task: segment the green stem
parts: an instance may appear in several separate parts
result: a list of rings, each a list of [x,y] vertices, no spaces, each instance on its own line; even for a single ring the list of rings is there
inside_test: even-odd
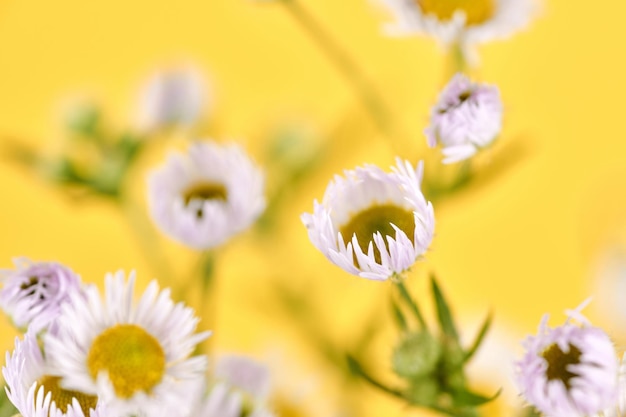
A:
[[[411,309],[419,322],[421,329],[425,331],[427,330],[427,325],[420,310],[418,305],[413,299],[409,293],[402,279],[400,279],[394,283],[398,289],[401,297],[405,300],[407,304]]]
[[[458,41],[454,43],[449,46],[449,68],[448,72],[450,77],[454,76],[457,73],[464,73],[467,69],[467,63],[462,46]]]
[[[339,45],[313,16],[302,6],[298,0],[280,0],[280,2],[290,14],[316,43],[341,73],[349,85],[353,88],[354,92],[360,99],[367,110],[379,131],[390,139],[394,137],[391,120],[390,112],[386,106],[380,94],[368,80],[353,59]]]

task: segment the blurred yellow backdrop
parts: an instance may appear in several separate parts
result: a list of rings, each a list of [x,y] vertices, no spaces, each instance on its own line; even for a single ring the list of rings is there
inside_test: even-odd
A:
[[[130,125],[139,86],[154,69],[180,62],[191,63],[204,73],[211,87],[211,104],[207,114],[216,138],[241,142],[263,164],[266,132],[297,124],[326,139],[331,152],[315,173],[289,193],[274,236],[250,231],[236,238],[218,253],[217,305],[204,307],[214,314],[216,351],[245,351],[271,363],[277,379],[306,401],[306,415],[341,415],[336,411],[353,403],[364,415],[405,415],[409,409],[366,387],[366,398],[345,400],[352,391],[319,355],[307,328],[281,313],[271,288],[278,283],[298,295],[307,295],[314,311],[311,322],[338,343],[372,323],[378,327],[371,360],[386,378],[395,332],[389,319],[388,284],[361,280],[330,264],[309,242],[299,218],[323,192],[331,175],[364,163],[376,163],[387,169],[394,155],[341,75],[279,4],[241,0],[182,0],[174,3],[149,1],[1,0],[0,5],[0,140],[17,140],[53,154],[63,136],[62,119],[67,103],[79,97],[95,97],[118,126]],[[626,247],[626,124],[623,116],[626,93],[623,16],[626,6],[618,0],[607,1],[598,9],[590,2],[555,0],[544,3],[542,13],[527,30],[506,41],[481,46],[479,67],[473,72],[476,78],[499,86],[505,105],[505,129],[497,149],[513,149],[515,156],[485,185],[472,187],[436,206],[436,237],[426,260],[418,264],[409,284],[415,294],[426,293],[426,273],[436,272],[460,319],[468,324],[470,337],[483,313],[492,309],[496,319],[494,338],[509,346],[535,330],[541,316],[548,311],[559,322],[564,308],[572,308],[597,290],[596,281],[605,252]],[[88,281],[100,283],[106,271],[136,269],[142,286],[163,272],[148,263],[123,214],[112,204],[96,199],[79,203],[5,158],[0,161],[1,208],[0,267],[10,268],[12,256],[64,262]],[[361,66],[368,79],[375,84],[403,127],[402,137],[394,138],[396,148],[413,159],[422,152],[429,109],[444,81],[445,55],[431,38],[387,38],[380,33],[384,17],[366,0],[302,0],[302,4],[314,15]],[[178,279],[193,267],[196,255],[164,237],[160,241]],[[170,145],[166,140],[143,160],[132,181],[137,201],[143,201],[145,169],[162,161]],[[598,295],[587,313],[617,339],[626,334]],[[13,331],[7,320],[2,326],[1,348],[11,348]],[[489,387],[511,384],[495,380]],[[491,376],[487,367],[476,372]]]

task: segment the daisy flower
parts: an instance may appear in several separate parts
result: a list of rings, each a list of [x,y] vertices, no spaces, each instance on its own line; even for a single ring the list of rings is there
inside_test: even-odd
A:
[[[618,362],[613,344],[608,336],[602,329],[592,326],[580,312],[584,304],[576,310],[567,312],[568,318],[565,324],[551,329],[547,324],[548,316],[543,316],[537,336],[529,336],[523,344],[526,350],[524,356],[516,364],[516,378],[523,397],[540,411],[551,417],[564,417],[589,416],[614,406],[617,399],[618,381]],[[576,319],[581,325],[572,324],[571,319]]]
[[[155,280],[151,282],[137,303],[133,302],[135,277],[132,272],[127,283],[123,272],[106,275],[104,300],[95,286],[87,288],[85,297],[72,296],[71,301],[63,305],[59,321],[59,331],[54,334],[49,333],[44,336],[45,351],[54,375],[60,375],[66,387],[96,395],[109,406],[110,414],[123,416],[130,415],[146,416],[165,415],[169,409],[171,415],[186,415],[186,399],[194,384],[202,384],[202,378],[206,368],[206,358],[202,356],[189,357],[197,344],[209,336],[208,332],[194,333],[198,322],[191,309],[180,303],[174,305],[168,289],[160,291]]]
[[[140,95],[138,120],[139,128],[145,131],[152,131],[173,126],[190,127],[198,121],[206,104],[206,88],[202,76],[191,68],[176,68],[157,72],[151,77],[143,88]]]
[[[176,154],[171,156],[167,163],[152,173],[148,180],[148,199],[150,212],[155,223],[164,233],[186,245],[198,249],[209,249],[220,245],[234,235],[249,227],[265,209],[264,186],[264,175],[237,144],[223,145],[207,142],[195,142],[186,155]]]
[[[309,239],[328,259],[348,272],[361,277],[376,280],[384,280],[408,270],[430,245],[434,231],[434,216],[432,204],[426,201],[420,189],[424,165],[420,162],[415,169],[411,163],[398,158],[392,172],[388,173],[373,165],[369,165],[345,172],[345,178],[338,176],[327,187],[322,203],[315,201],[313,213],[304,213],[301,218],[308,231]]]
[[[7,396],[23,417],[97,417],[106,415],[106,409],[102,402],[94,395],[80,391],[67,389],[63,385],[60,377],[49,373],[50,369],[45,360],[34,333],[30,331],[25,334],[23,342],[16,338],[13,354],[6,353],[6,363],[2,370],[2,373],[6,383]]]
[[[466,55],[473,53],[471,47],[476,44],[507,37],[525,27],[536,13],[536,5],[534,0],[377,0],[382,6],[387,8],[396,21],[387,27],[386,31],[392,35],[427,35],[432,36],[445,45],[458,44]]]
[[[200,417],[238,417],[242,416],[253,417],[274,417],[273,413],[268,409],[266,404],[270,389],[270,375],[267,367],[252,359],[238,355],[228,355],[220,358],[215,367],[214,377],[215,383],[204,400],[195,416]]]
[[[440,144],[444,155],[444,163],[454,163],[471,157],[481,149],[486,147],[492,143],[500,133],[502,127],[503,107],[497,87],[485,84],[472,83],[467,77],[457,73],[445,87],[441,93],[436,104],[432,109],[430,124],[424,131],[430,148]]]
[[[36,332],[46,329],[54,320],[60,312],[60,306],[74,293],[80,293],[81,289],[80,278],[68,268],[55,262],[33,262],[25,258],[14,259],[16,270],[0,270],[0,276],[3,286],[0,292],[0,306],[11,318],[16,326],[20,328],[29,327]]]

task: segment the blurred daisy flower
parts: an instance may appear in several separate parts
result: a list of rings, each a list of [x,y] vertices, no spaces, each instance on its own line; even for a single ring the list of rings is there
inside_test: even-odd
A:
[[[247,357],[236,355],[229,355],[218,359],[214,375],[216,382],[209,392],[196,415],[200,417],[238,417],[242,416],[253,417],[273,417],[274,415],[266,406],[270,388],[270,376],[267,367]]]
[[[166,69],[156,73],[147,81],[140,94],[138,121],[140,130],[149,132],[174,126],[189,127],[198,122],[207,104],[206,85],[200,73],[190,67]]]
[[[48,367],[34,333],[26,332],[23,342],[16,338],[15,349],[12,354],[6,353],[6,363],[2,370],[3,375],[7,385],[7,396],[23,417],[90,417],[107,416],[105,407],[97,396],[80,391],[67,389],[62,385],[60,377],[47,374]]]
[[[44,341],[46,356],[55,375],[60,375],[68,388],[81,390],[97,396],[107,404],[111,413],[115,415],[178,415],[184,416],[192,406],[187,404],[186,399],[194,384],[203,385],[203,376],[207,366],[205,356],[190,356],[198,343],[210,336],[208,332],[194,333],[198,322],[192,310],[181,303],[174,304],[167,289],[160,292],[156,281],[151,282],[137,304],[133,303],[135,277],[132,273],[126,283],[123,272],[106,275],[104,300],[95,285],[86,289],[86,297],[72,297],[70,302],[64,304],[59,321],[59,331],[55,334],[45,334]]]
[[[432,204],[426,201],[420,189],[424,165],[420,162],[415,169],[411,163],[398,158],[390,174],[375,166],[369,165],[345,172],[345,178],[338,176],[328,185],[321,204],[315,201],[313,214],[304,213],[301,218],[308,231],[309,239],[330,261],[352,274],[374,280],[384,280],[408,270],[430,245],[434,231],[434,214]]]
[[[389,10],[395,19],[394,23],[386,28],[388,33],[392,35],[404,35],[423,34],[432,36],[445,45],[458,45],[466,55],[474,53],[471,49],[473,45],[507,37],[525,27],[536,13],[536,5],[534,0],[376,0]]]
[[[60,312],[61,306],[74,293],[81,292],[81,285],[80,278],[68,268],[55,262],[33,262],[25,258],[14,259],[16,270],[1,270],[0,275],[3,285],[0,291],[0,306],[11,318],[16,326],[23,329],[29,327],[36,332],[44,330],[53,322]]]
[[[430,125],[425,129],[428,145],[433,148],[440,143],[444,157],[443,163],[448,164],[464,160],[471,157],[481,149],[490,145],[498,136],[502,127],[503,107],[497,87],[485,84],[472,83],[466,76],[457,73],[444,88],[431,112]]]
[[[614,406],[617,399],[618,389],[618,362],[613,344],[609,337],[602,329],[592,326],[580,312],[584,304],[576,310],[567,312],[568,318],[565,324],[551,329],[547,324],[548,316],[543,316],[537,336],[529,336],[523,344],[526,351],[522,359],[516,362],[516,378],[523,397],[541,412],[553,417],[589,416]],[[572,324],[571,319],[576,319],[581,325]]]
[[[227,145],[205,142],[197,142],[191,145],[186,155],[176,154],[171,156],[166,164],[153,172],[148,180],[148,199],[150,212],[155,223],[167,235],[190,247],[198,249],[209,249],[220,245],[234,235],[249,227],[265,209],[264,184],[264,175],[240,147],[234,144]]]

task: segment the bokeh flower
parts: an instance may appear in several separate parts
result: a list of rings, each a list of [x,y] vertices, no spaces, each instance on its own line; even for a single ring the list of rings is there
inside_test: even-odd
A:
[[[613,344],[609,337],[602,329],[592,326],[578,310],[568,311],[568,318],[565,324],[551,329],[547,324],[548,316],[543,316],[537,336],[529,336],[523,344],[526,351],[523,357],[516,364],[516,378],[523,397],[541,412],[552,417],[564,417],[589,416],[614,406],[618,392],[618,362]],[[571,319],[576,319],[581,325],[573,324]]]
[[[7,385],[7,396],[23,417],[90,417],[107,416],[105,405],[94,395],[75,390],[69,390],[64,388],[60,377],[45,373],[49,370],[44,356],[38,344],[35,334],[29,331],[25,335],[23,340],[16,339],[13,354],[6,353],[6,362],[2,372]]]
[[[173,126],[189,127],[197,123],[207,104],[206,85],[201,75],[194,68],[182,67],[159,71],[151,76],[143,88],[140,95],[138,120],[139,128],[143,131],[149,132]]]
[[[0,305],[4,312],[10,316],[16,326],[20,328],[30,327],[33,331],[38,332],[46,329],[55,319],[59,313],[62,304],[69,299],[70,295],[81,291],[81,282],[79,277],[67,267],[55,262],[33,262],[25,258],[14,259],[16,270],[0,270],[3,286],[0,292]]]
[[[86,297],[72,297],[70,302],[64,304],[59,321],[59,331],[54,334],[47,333],[44,338],[45,353],[53,373],[62,376],[65,386],[96,395],[106,403],[112,415],[165,415],[169,409],[175,415],[185,415],[185,407],[193,407],[185,400],[191,390],[189,385],[194,383],[203,384],[203,377],[206,367],[206,358],[202,356],[190,356],[198,343],[208,337],[208,332],[194,333],[198,322],[192,310],[181,303],[174,304],[167,289],[160,292],[156,281],[152,281],[136,304],[133,299],[135,277],[132,273],[126,283],[123,271],[106,276],[104,301],[95,285],[86,289]]]
[[[269,370],[262,364],[250,358],[238,355],[227,355],[219,359],[216,365],[214,375],[215,382],[204,400],[195,414],[198,417],[238,417],[242,416],[255,417],[273,417],[274,415],[267,406],[267,400],[271,387]]]
[[[313,213],[303,213],[302,219],[311,241],[330,261],[356,276],[376,280],[384,280],[408,270],[430,245],[434,232],[434,213],[431,203],[427,202],[420,189],[424,165],[420,162],[415,169],[411,163],[398,158],[392,172],[388,173],[373,165],[369,165],[345,172],[345,178],[338,176],[327,186],[322,203],[315,201]]]
[[[148,199],[150,212],[155,223],[164,233],[186,245],[198,249],[208,249],[218,246],[234,235],[249,227],[258,217],[265,207],[264,189],[264,175],[239,146],[234,144],[224,145],[207,142],[197,142],[191,145],[186,155],[175,154],[161,167],[153,172],[148,181]]]
[[[471,157],[481,149],[490,145],[500,133],[502,126],[503,108],[498,88],[492,85],[473,83],[463,74],[456,74],[444,88],[431,112],[430,125],[424,130],[430,147],[441,145],[445,163],[454,163]]]
[[[525,27],[536,13],[537,6],[534,0],[378,0],[378,2],[387,8],[395,18],[395,22],[386,28],[388,33],[392,35],[431,35],[445,45],[458,44],[465,53],[472,53],[471,49],[473,45],[507,37]]]

